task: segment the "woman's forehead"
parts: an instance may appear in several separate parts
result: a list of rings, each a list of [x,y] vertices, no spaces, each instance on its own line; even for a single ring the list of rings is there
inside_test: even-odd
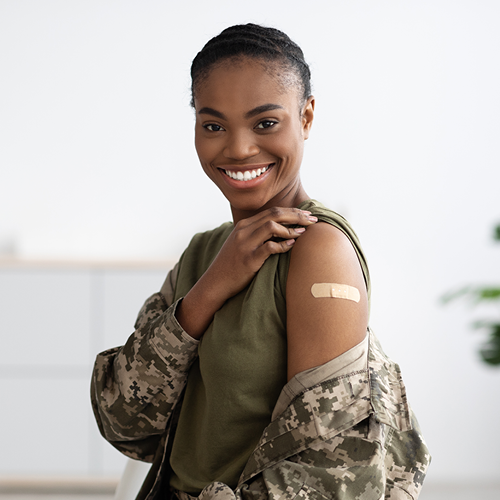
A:
[[[239,107],[243,106],[248,109],[268,103],[274,102],[283,106],[296,105],[300,92],[297,75],[278,62],[254,60],[248,58],[235,60],[228,60],[218,64],[200,81],[196,88],[195,103],[197,109],[207,106],[213,107],[217,105],[226,108]]]

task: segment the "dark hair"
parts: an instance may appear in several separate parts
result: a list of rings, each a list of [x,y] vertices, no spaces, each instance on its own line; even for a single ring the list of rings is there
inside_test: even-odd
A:
[[[191,90],[192,95],[191,104],[194,108],[195,88],[208,74],[215,64],[224,60],[243,56],[262,60],[279,62],[295,73],[301,85],[302,97],[304,101],[311,95],[311,76],[309,66],[305,61],[303,53],[299,46],[295,43],[284,33],[277,29],[249,23],[244,25],[237,25],[227,28],[217,36],[208,41],[201,51],[194,58],[191,68],[191,77],[192,81]]]

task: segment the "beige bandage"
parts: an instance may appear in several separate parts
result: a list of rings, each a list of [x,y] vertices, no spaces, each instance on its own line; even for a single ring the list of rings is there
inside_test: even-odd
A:
[[[311,290],[312,295],[316,298],[341,298],[351,300],[356,302],[360,302],[360,294],[359,290],[355,287],[347,285],[342,284],[330,283],[316,283],[312,285]]]

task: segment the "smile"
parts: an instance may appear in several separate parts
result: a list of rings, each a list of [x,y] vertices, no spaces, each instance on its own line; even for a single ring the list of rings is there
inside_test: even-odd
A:
[[[240,171],[236,171],[238,172],[227,170],[223,170],[227,176],[235,180],[244,182],[249,181],[258,177],[268,170],[270,166],[265,167],[254,170]]]

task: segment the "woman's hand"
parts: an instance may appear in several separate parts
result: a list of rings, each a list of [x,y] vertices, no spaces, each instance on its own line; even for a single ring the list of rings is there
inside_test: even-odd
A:
[[[289,251],[297,238],[305,231],[305,227],[294,228],[287,226],[294,225],[307,226],[315,223],[318,219],[310,216],[310,212],[306,212],[296,209],[274,207],[247,219],[239,221],[221,249],[215,260],[205,274],[213,277],[215,288],[222,304],[247,286],[270,255]]]
[[[292,208],[273,207],[256,215],[238,222],[211,265],[200,279],[184,298],[177,311],[176,316],[183,329],[194,338],[200,338],[212,320],[214,315],[230,297],[234,296],[248,285],[270,255],[284,253],[290,250],[298,237],[305,232],[305,228],[317,222],[317,218],[311,216],[310,212]],[[304,226],[293,229],[292,225]]]

